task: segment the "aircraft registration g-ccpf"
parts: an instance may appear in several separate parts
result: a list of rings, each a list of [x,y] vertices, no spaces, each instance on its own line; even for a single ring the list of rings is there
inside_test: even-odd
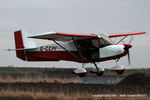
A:
[[[83,66],[73,71],[73,73],[80,76],[80,77],[84,77],[88,71],[84,68],[84,63],[93,63],[95,67],[88,72],[93,73],[94,73],[99,76],[103,75],[104,71],[104,67],[98,67],[96,62],[100,62],[110,60],[115,60],[117,63],[121,57],[128,55],[128,59],[130,64],[130,58],[129,49],[133,46],[130,44],[133,38],[131,36],[131,38],[128,44],[126,44],[123,40],[130,35],[132,36],[134,35],[145,34],[146,32],[139,31],[123,33],[105,34],[106,33],[98,34],[75,34],[71,33],[53,32],[48,32],[40,34],[33,36],[25,36],[23,30],[19,30],[14,32],[16,52],[16,56],[21,59],[25,61],[59,61],[61,60],[78,62],[83,64]],[[36,45],[32,39],[32,38],[37,39],[43,39],[53,41],[47,45],[39,46]],[[122,74],[126,68],[122,65],[116,64],[117,65],[109,69],[118,73],[118,74]],[[123,37],[116,43],[110,38],[115,38],[113,37]],[[123,44],[119,43],[123,42]]]

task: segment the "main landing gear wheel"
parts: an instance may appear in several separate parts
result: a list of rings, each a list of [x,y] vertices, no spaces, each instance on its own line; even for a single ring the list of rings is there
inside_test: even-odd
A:
[[[84,77],[87,73],[87,70],[84,68],[79,68],[75,70],[71,73],[77,75],[80,77]]]
[[[117,71],[117,75],[118,74],[120,75],[124,73],[124,70],[119,70],[121,71]]]
[[[98,76],[102,76],[103,74],[103,72],[97,72],[96,75]]]
[[[104,72],[104,69],[102,68],[98,68],[96,63],[94,62],[92,63],[95,65],[96,71],[93,72],[95,72],[97,76],[102,76]]]

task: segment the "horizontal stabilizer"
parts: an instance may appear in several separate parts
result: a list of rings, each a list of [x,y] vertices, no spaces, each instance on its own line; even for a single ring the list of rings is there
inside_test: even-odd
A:
[[[13,51],[26,50],[33,50],[38,48],[21,48],[19,49],[5,49],[5,51]]]

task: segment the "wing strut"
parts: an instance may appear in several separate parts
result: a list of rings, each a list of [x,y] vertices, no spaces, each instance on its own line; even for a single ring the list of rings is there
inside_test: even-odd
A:
[[[126,38],[128,36],[123,37],[119,42],[115,43],[118,44]]]
[[[78,57],[71,52],[69,51],[64,47],[57,42],[53,39],[52,41],[56,43],[58,45],[63,49],[73,56],[75,58],[80,62],[83,60],[79,59],[79,57]]]

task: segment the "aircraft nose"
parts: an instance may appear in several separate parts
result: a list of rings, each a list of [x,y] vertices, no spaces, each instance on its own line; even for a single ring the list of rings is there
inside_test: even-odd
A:
[[[127,50],[133,46],[130,44],[122,44],[125,46],[124,49]]]

